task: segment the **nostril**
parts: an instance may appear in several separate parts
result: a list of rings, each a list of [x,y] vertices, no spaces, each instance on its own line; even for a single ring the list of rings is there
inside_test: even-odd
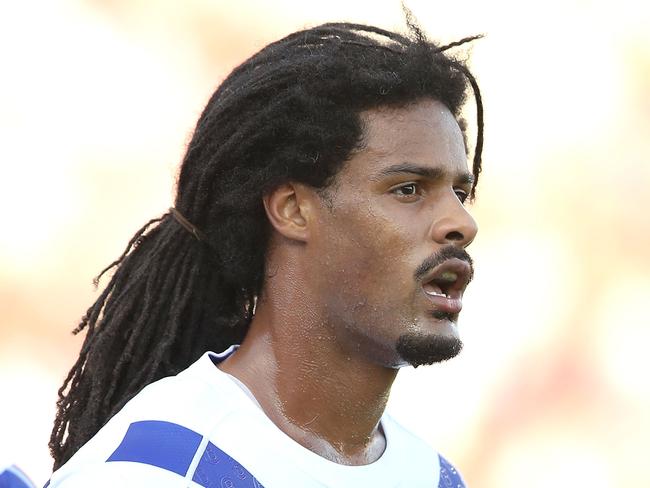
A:
[[[446,234],[446,239],[450,241],[460,241],[464,240],[464,235],[457,231],[452,231]]]

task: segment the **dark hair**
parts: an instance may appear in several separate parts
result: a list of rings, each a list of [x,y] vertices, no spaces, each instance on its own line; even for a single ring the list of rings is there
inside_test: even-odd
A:
[[[219,87],[209,101],[200,118],[179,171],[175,208],[203,232],[201,241],[181,226],[170,212],[148,222],[133,236],[121,257],[102,271],[96,280],[113,268],[115,273],[73,333],[88,330],[80,354],[59,391],[58,409],[49,445],[56,470],[133,396],[152,381],[182,371],[207,350],[221,351],[243,339],[253,315],[254,303],[262,288],[265,255],[270,229],[263,209],[262,196],[284,182],[298,181],[324,190],[362,140],[361,111],[382,106],[401,106],[427,97],[442,101],[459,120],[469,83],[477,101],[478,133],[472,168],[477,182],[480,170],[482,141],[482,106],[478,86],[464,62],[447,54],[447,50],[476,38],[470,37],[442,47],[429,42],[407,13],[408,36],[369,26],[349,23],[331,23],[297,32],[269,45],[235,69]]]

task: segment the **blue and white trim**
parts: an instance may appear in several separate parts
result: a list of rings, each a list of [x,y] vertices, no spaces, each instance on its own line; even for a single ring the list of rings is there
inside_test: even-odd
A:
[[[231,488],[264,488],[253,475],[234,459],[196,432],[178,424],[162,421],[149,420],[131,423],[121,443],[106,462],[129,462],[146,464],[169,471],[193,481],[200,486],[208,488],[225,486]]]

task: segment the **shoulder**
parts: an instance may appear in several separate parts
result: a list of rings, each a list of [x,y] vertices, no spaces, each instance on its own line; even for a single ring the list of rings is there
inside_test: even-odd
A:
[[[175,376],[162,379],[144,388],[65,464],[52,475],[50,487],[105,486],[148,486],[152,483],[160,487],[175,486],[184,479],[194,461],[198,461],[200,451],[206,448],[206,434],[238,408],[238,388],[214,366],[207,353],[189,368]]]
[[[157,424],[143,424],[148,426],[177,424],[197,432],[203,432],[231,412],[240,407],[241,397],[239,390],[229,378],[215,366],[211,358],[212,353],[206,353],[189,367],[176,375],[164,378],[148,385],[130,401],[105,426],[119,430],[124,434],[130,425],[138,422],[161,421]]]
[[[467,488],[458,470],[444,457],[435,450],[429,444],[414,433],[402,426],[393,418],[389,415],[385,414],[382,418],[382,424],[385,428],[387,437],[394,442],[398,444],[399,448],[408,458],[408,462],[411,466],[416,465],[423,470],[431,470],[437,482],[434,486],[441,488]]]

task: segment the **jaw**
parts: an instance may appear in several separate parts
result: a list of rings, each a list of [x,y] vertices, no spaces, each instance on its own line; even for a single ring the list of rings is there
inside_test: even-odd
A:
[[[457,356],[461,351],[463,344],[456,334],[448,335],[429,335],[405,334],[400,336],[397,342],[396,347],[397,352],[404,362],[415,367],[422,365],[428,365],[445,361]]]
[[[410,327],[403,329],[394,342],[394,350],[398,358],[399,366],[405,366],[410,365],[416,367],[420,365],[428,365],[448,360],[459,354],[463,345],[460,338],[457,323],[459,314],[429,309],[424,312],[420,311],[419,316]]]

